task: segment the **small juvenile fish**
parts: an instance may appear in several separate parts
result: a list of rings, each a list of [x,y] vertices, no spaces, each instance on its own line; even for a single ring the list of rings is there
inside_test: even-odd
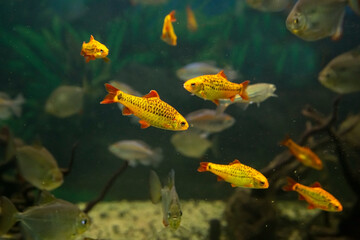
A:
[[[109,84],[105,84],[106,89],[109,93],[100,104],[108,104],[116,102],[123,104],[125,107],[123,110],[123,115],[129,115],[133,114],[141,119],[139,122],[141,124],[141,128],[146,128],[152,126],[163,129],[176,131],[180,131],[188,129],[188,124],[186,120],[178,111],[168,104],[161,100],[158,94],[155,90],[151,90],[148,94],[142,97],[137,97],[123,92]]]
[[[176,133],[175,134],[171,136],[171,142],[172,144],[179,153],[187,157],[198,158],[202,157],[212,144],[209,140],[197,133],[193,131],[189,131]]]
[[[177,37],[174,31],[174,29],[172,23],[176,21],[175,14],[175,10],[172,10],[164,19],[164,21],[163,26],[161,39],[165,42],[170,45],[175,46],[177,45]]]
[[[188,5],[186,9],[187,17],[187,26],[188,30],[193,32],[197,31],[198,27],[198,26],[195,16],[194,12],[192,10],[189,5]]]
[[[87,63],[91,60],[93,60],[101,58],[105,61],[108,62],[109,60],[107,57],[107,56],[109,52],[108,48],[103,44],[95,40],[93,36],[91,35],[88,43],[83,42],[81,51],[80,55],[84,56],[85,59]]]
[[[78,113],[82,110],[83,106],[83,102],[84,92],[83,88],[75,86],[60,86],[53,91],[48,98],[45,105],[45,111],[50,114],[59,118],[65,118],[73,115]]]
[[[324,190],[321,186],[319,182],[316,182],[309,186],[306,186],[296,182],[296,181],[289,177],[287,179],[288,183],[289,184],[283,187],[283,191],[295,191],[299,193],[299,200],[306,200],[309,204],[307,209],[311,209],[318,208],[326,211],[335,212],[339,212],[343,210],[341,203],[332,195],[328,192]]]
[[[235,159],[235,160],[227,165],[217,164],[212,163],[208,162],[200,162],[200,167],[198,168],[198,172],[202,172],[209,171],[216,175],[219,182],[223,180],[230,183],[232,187],[239,187],[259,189],[265,189],[269,187],[269,184],[267,179],[263,174],[256,170],[248,166],[241,164],[239,160]]]
[[[280,144],[289,148],[290,151],[295,157],[298,160],[304,165],[310,167],[311,167],[317,170],[322,170],[323,166],[322,162],[318,156],[310,149],[309,148],[300,146],[287,136]]]
[[[169,226],[171,230],[177,230],[180,226],[182,214],[181,207],[178,195],[176,191],[175,184],[175,171],[172,169],[169,174],[168,184],[161,188],[161,183],[158,176],[155,172],[151,170],[150,175],[149,181],[150,185],[150,193],[151,199],[154,204],[162,200],[163,222],[164,226],[167,227]]]
[[[212,62],[196,62],[188,64],[181,68],[176,71],[176,74],[181,80],[186,81],[189,79],[204,75],[216,74],[221,71],[221,68],[217,67],[214,62],[210,61]],[[238,77],[238,73],[234,70],[229,67],[224,69],[224,73],[227,75],[230,80],[234,80]]]
[[[219,99],[229,99],[232,101],[234,101],[236,95],[240,95],[242,99],[249,100],[246,90],[249,81],[245,81],[239,84],[228,81],[226,76],[224,72],[220,71],[217,75],[205,75],[194,78],[187,81],[183,85],[186,90],[194,94],[199,97],[204,99],[213,101],[217,105],[219,105]]]
[[[320,72],[319,76],[319,80],[321,84],[333,91],[341,94],[345,94],[360,91],[360,45],[358,47],[350,51],[344,53],[336,57],[328,63],[324,69]]]
[[[46,148],[42,147],[23,146],[16,149],[16,154],[17,164],[21,175],[24,179],[39,189],[49,191],[57,188],[62,185],[63,181],[63,175],[58,166],[56,161],[52,155]]]
[[[290,0],[246,0],[247,4],[251,7],[257,10],[265,12],[278,12],[283,10],[291,4],[293,2]]]
[[[225,113],[223,113],[217,114],[217,110],[207,109],[201,109],[190,113],[185,117],[188,122],[190,126],[195,128],[209,133],[213,133],[220,132],[230,127],[234,124],[236,120],[231,116]]]
[[[162,149],[160,148],[153,149],[144,142],[140,140],[122,140],[110,145],[108,150],[118,157],[125,160],[129,161],[129,166],[136,166],[138,162],[146,166],[150,165],[157,166],[163,158],[162,153]]]
[[[278,96],[274,93],[276,90],[276,86],[272,84],[264,83],[256,83],[258,84],[254,84],[248,85],[248,86],[246,90],[249,99],[247,100],[242,99],[240,96],[236,96],[233,102],[231,100],[227,99],[222,99],[220,100],[220,104],[225,106],[226,107],[234,103],[240,103],[244,104],[243,107],[245,110],[249,104],[251,104],[256,103],[258,107],[262,101],[263,102],[270,97],[276,97]]]
[[[16,222],[20,222],[20,226],[27,236],[30,236],[30,239],[43,240],[71,240],[83,233],[87,230],[90,224],[90,218],[75,205],[69,202],[60,199],[56,199],[41,205],[28,208],[28,209],[21,213],[17,211],[17,210],[11,201],[5,197],[0,197],[0,208],[2,211],[0,217],[0,236],[6,233]]]
[[[295,35],[307,41],[315,41],[327,37],[332,36],[332,40],[336,40],[340,38],[342,34],[342,26],[345,13],[345,7],[349,0],[298,0],[286,20],[286,25],[287,29]]]
[[[11,117],[12,115],[13,114],[18,117],[22,116],[21,115],[21,106],[25,101],[25,100],[22,95],[23,94],[18,94],[16,98],[12,100],[10,99],[9,95],[3,92],[0,92],[0,119],[6,120],[7,119]]]

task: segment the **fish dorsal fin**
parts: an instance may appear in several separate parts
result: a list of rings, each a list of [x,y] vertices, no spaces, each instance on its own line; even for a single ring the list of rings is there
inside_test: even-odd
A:
[[[94,39],[93,35],[90,36],[90,41],[93,41]]]
[[[57,199],[49,192],[45,190],[41,192],[40,197],[38,203],[38,205],[42,205],[53,201]]]
[[[309,186],[313,188],[317,187],[321,187],[321,184],[318,182],[315,182]]]
[[[154,98],[152,97],[160,98],[158,93],[154,90],[151,90],[149,93],[143,96],[145,98]]]
[[[216,75],[218,75],[226,79],[227,79],[227,77],[223,70],[222,70]]]
[[[236,158],[233,162],[229,163],[229,165],[238,164],[240,164],[240,161],[237,159]]]
[[[224,179],[222,177],[218,176],[217,177],[217,181],[224,181]]]

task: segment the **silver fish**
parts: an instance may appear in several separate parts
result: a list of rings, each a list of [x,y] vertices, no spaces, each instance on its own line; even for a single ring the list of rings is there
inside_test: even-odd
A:
[[[318,78],[321,84],[333,91],[341,94],[345,94],[360,91],[360,45],[357,48],[350,51],[344,53],[336,57],[327,64],[325,68],[321,71]]]
[[[129,166],[135,166],[139,163],[146,166],[150,165],[157,166],[161,161],[163,157],[161,148],[151,149],[151,147],[144,142],[140,140],[122,140],[110,145],[109,147],[109,151],[118,157],[125,160],[129,161]]]
[[[21,115],[21,110],[22,112],[21,106],[25,101],[25,100],[22,95],[23,94],[18,94],[16,98],[12,100],[10,98],[8,94],[3,92],[0,92],[0,119],[1,119],[5,120],[10,118],[12,115],[13,114],[18,117],[22,116]]]
[[[161,184],[159,178],[155,172],[153,171],[150,172],[150,180],[149,178],[150,186],[150,193],[153,203],[156,203],[162,200],[163,219],[163,223],[165,227],[169,226],[172,230],[176,230],[180,227],[182,213],[179,198],[175,186],[175,171],[172,169],[169,174],[168,184],[161,188]],[[160,188],[162,190],[159,192]]]
[[[298,0],[286,20],[286,26],[288,30],[297,36],[307,41],[315,41],[327,37],[331,36],[334,40],[339,38],[342,34],[342,27],[345,11],[345,7],[349,0]]]
[[[17,211],[17,210],[11,201],[5,197],[0,197],[0,208],[3,212],[0,216],[0,236],[8,231],[16,222],[20,222],[20,225],[25,235],[30,237],[30,239],[39,240],[70,240],[83,233],[87,230],[90,224],[90,218],[75,205],[69,202],[59,199],[57,199],[50,201],[38,206],[31,207],[21,213]]]
[[[209,133],[213,133],[220,132],[230,127],[234,124],[236,120],[231,116],[225,113],[217,114],[216,110],[208,109],[201,109],[190,113],[185,117],[188,122],[190,126],[195,128]]]
[[[55,116],[59,118],[63,118],[68,117],[80,112],[83,106],[83,99],[84,93],[83,88],[75,86],[60,86],[52,92],[46,102],[45,109],[46,112]]]
[[[188,130],[188,131],[176,133],[171,137],[171,142],[177,151],[186,157],[199,158],[203,156],[210,146],[212,146],[212,143],[202,135],[194,131]]]

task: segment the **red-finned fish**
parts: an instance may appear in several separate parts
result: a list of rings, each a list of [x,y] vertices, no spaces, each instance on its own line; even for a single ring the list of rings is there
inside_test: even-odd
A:
[[[188,30],[192,31],[193,32],[197,31],[198,27],[198,26],[195,16],[194,12],[192,10],[189,5],[188,5],[186,9],[187,15],[187,26]]]
[[[236,95],[240,95],[243,99],[248,100],[248,96],[246,92],[246,88],[250,81],[245,81],[239,84],[228,81],[225,74],[222,69],[218,74],[212,75],[205,75],[193,78],[185,82],[183,86],[188,91],[194,94],[203,99],[213,101],[217,105],[219,105],[219,99],[229,99],[232,101],[234,101]]]
[[[295,191],[299,193],[299,199],[309,202],[308,209],[312,209],[317,208],[327,211],[335,212],[339,212],[343,210],[341,203],[332,195],[328,192],[324,190],[321,186],[319,182],[316,182],[309,186],[305,186],[296,182],[293,178],[287,177],[288,185],[284,186],[283,189],[285,191]]]
[[[241,164],[239,160],[235,159],[235,160],[227,165],[217,164],[212,163],[208,162],[201,162],[197,172],[209,171],[217,175],[217,181],[222,181],[223,180],[230,183],[232,187],[240,187],[251,188],[264,189],[270,187],[267,178],[261,173],[257,170],[243,164]]]
[[[165,42],[170,45],[175,46],[177,45],[177,37],[174,31],[174,29],[172,23],[176,21],[175,14],[175,10],[172,10],[164,19],[164,21],[163,26],[161,39]]]
[[[286,137],[280,144],[288,147],[290,151],[295,157],[297,159],[303,164],[306,166],[311,167],[317,170],[322,170],[323,166],[322,162],[318,156],[310,149],[309,148],[300,146],[287,136]]]
[[[189,126],[185,118],[175,109],[171,106],[165,102],[161,100],[158,94],[155,90],[151,90],[148,94],[142,97],[134,96],[123,92],[109,84],[105,84],[106,89],[109,93],[100,104],[108,104],[116,102],[123,104],[125,106],[122,111],[123,115],[129,115],[133,114],[139,118],[140,118],[139,123],[141,124],[141,128],[146,128],[152,126],[159,128],[176,131],[186,130]]]
[[[88,43],[83,42],[81,51],[80,55],[84,56],[85,59],[87,63],[91,60],[94,60],[100,58],[107,62],[110,60],[107,58],[107,56],[109,52],[108,48],[103,44],[95,40],[93,36],[91,35]]]

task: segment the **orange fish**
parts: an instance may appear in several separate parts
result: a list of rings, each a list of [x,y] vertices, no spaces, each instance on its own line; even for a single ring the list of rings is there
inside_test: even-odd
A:
[[[103,44],[102,44],[94,39],[95,38],[91,35],[88,43],[83,42],[81,51],[80,55],[84,56],[85,59],[87,63],[91,60],[94,60],[100,58],[107,62],[110,60],[107,58],[107,56],[109,52],[108,48]]]
[[[285,191],[295,191],[299,193],[299,199],[309,202],[308,209],[312,209],[317,208],[327,211],[335,212],[339,212],[343,210],[341,203],[332,195],[328,192],[324,190],[321,186],[319,182],[316,182],[309,186],[306,186],[296,182],[293,178],[287,177],[288,185],[284,186],[283,189]]]
[[[188,30],[193,31],[191,32],[195,32],[198,28],[197,22],[195,18],[195,16],[191,8],[189,7],[191,6],[187,6],[186,10],[187,14],[187,26]]]
[[[172,23],[176,21],[175,14],[175,10],[173,10],[165,17],[163,26],[161,39],[165,42],[170,45],[175,46],[177,45],[177,37],[174,31],[174,29]]]
[[[306,166],[311,167],[315,169],[320,170],[324,167],[323,166],[322,162],[318,156],[310,149],[309,148],[300,146],[287,136],[280,144],[288,147],[290,151],[300,162]]]
[[[148,94],[142,97],[138,97],[133,95],[128,94],[116,88],[109,84],[105,84],[106,89],[109,93],[100,104],[108,104],[116,102],[123,104],[125,106],[122,111],[123,115],[129,115],[133,114],[139,118],[140,118],[139,123],[141,124],[141,128],[146,128],[152,126],[163,129],[177,131],[186,130],[189,126],[186,120],[178,111],[168,104],[161,100],[158,94],[155,90],[151,90]]]
[[[229,99],[232,101],[234,101],[236,95],[240,95],[243,100],[248,100],[249,98],[246,92],[246,88],[250,81],[245,81],[239,84],[228,81],[225,74],[222,69],[218,74],[212,75],[204,75],[196,77],[186,81],[183,86],[188,91],[194,94],[203,99],[213,101],[217,105],[219,105],[219,99]]]
[[[202,172],[209,171],[216,175],[219,182],[223,180],[230,183],[232,187],[240,187],[251,188],[264,189],[270,187],[267,178],[263,174],[256,170],[248,166],[241,164],[239,160],[235,159],[235,160],[227,165],[217,164],[212,163],[208,162],[201,162],[197,172]]]

